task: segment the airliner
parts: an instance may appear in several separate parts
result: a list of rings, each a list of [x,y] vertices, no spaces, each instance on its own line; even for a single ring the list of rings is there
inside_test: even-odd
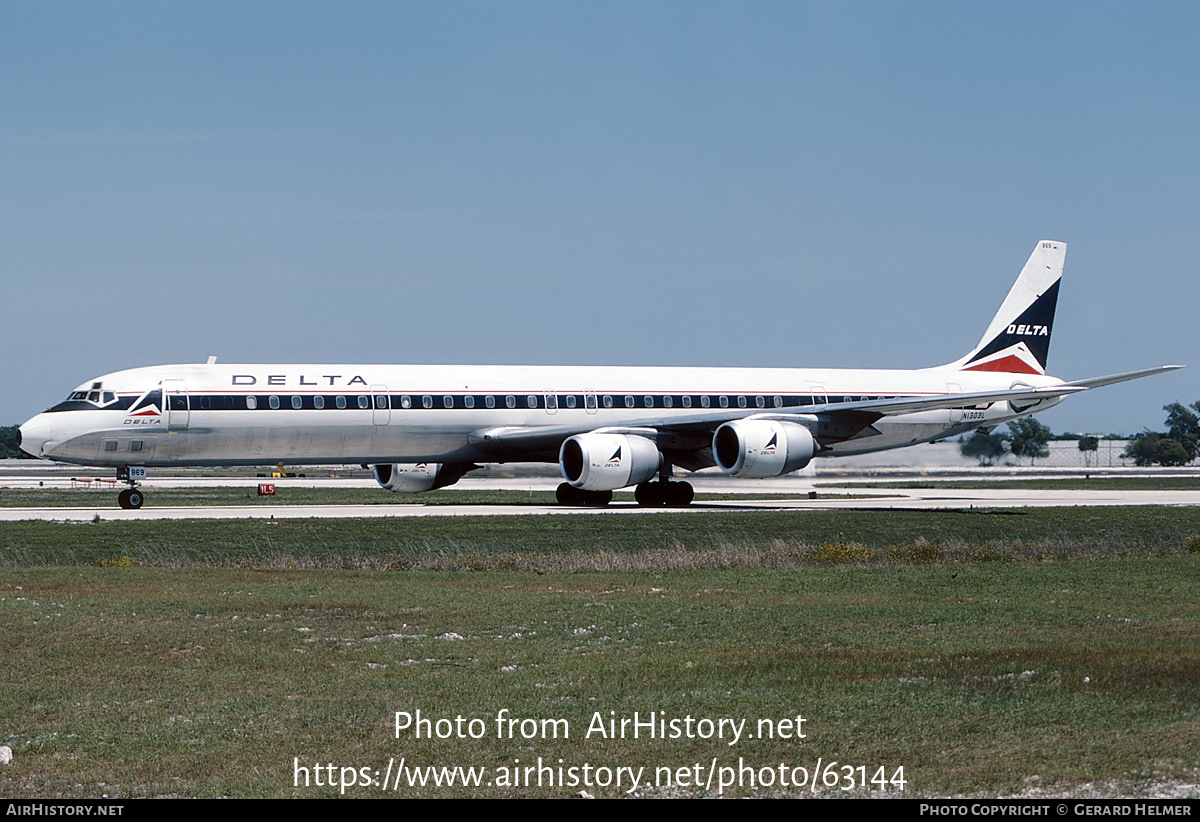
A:
[[[117,498],[121,508],[140,508],[147,469],[186,466],[359,463],[372,467],[377,482],[389,491],[413,493],[449,486],[482,463],[557,462],[563,478],[556,495],[560,505],[607,506],[615,490],[634,486],[636,502],[648,506],[688,506],[694,497],[691,484],[674,479],[675,469],[693,471],[714,466],[736,478],[771,478],[801,469],[817,458],[867,453],[931,442],[1010,421],[1052,407],[1072,394],[1181,367],[1167,366],[1067,382],[1045,374],[1066,244],[1040,240],[976,347],[950,364],[916,370],[765,368],[254,364],[179,364],[137,368],[98,376],[19,428],[19,446],[35,457],[73,464],[111,467],[128,487]]]

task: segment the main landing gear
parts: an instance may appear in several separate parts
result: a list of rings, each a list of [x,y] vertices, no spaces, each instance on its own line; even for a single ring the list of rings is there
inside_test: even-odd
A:
[[[131,487],[119,493],[118,498],[119,505],[123,509],[139,509],[143,505],[144,495],[138,487],[139,481],[146,479],[146,468],[138,466],[127,466],[117,470],[117,480],[126,483]]]
[[[647,507],[688,507],[694,499],[694,491],[690,483],[683,481],[672,481],[668,479],[661,479],[657,481],[638,484],[635,489],[635,499],[640,506]]]
[[[572,505],[594,507],[601,507],[606,506],[612,501],[613,491],[588,491],[574,487],[565,481],[556,488],[556,501],[562,505]]]
[[[685,507],[691,504],[694,497],[693,487],[687,482],[662,479],[657,481],[639,483],[635,489],[635,498],[639,506],[648,507]],[[556,488],[556,499],[559,504],[594,507],[605,507],[612,501],[613,491],[584,491],[564,482]]]

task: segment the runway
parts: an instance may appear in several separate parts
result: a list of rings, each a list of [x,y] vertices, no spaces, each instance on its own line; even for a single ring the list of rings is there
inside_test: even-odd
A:
[[[755,495],[786,493],[843,493],[841,489],[827,487],[815,488],[812,479],[793,478],[748,482],[712,477],[692,477],[697,493],[739,493],[739,500],[699,501],[686,508],[645,508],[630,502],[616,502],[603,508],[532,504],[424,504],[418,495],[390,495],[380,489],[381,503],[364,505],[309,505],[261,504],[238,506],[153,507],[154,489],[187,485],[256,485],[258,479],[163,478],[143,485],[151,505],[138,510],[123,510],[116,506],[115,493],[95,491],[80,492],[90,504],[76,507],[0,507],[0,521],[39,520],[62,521],[181,519],[223,519],[384,518],[477,516],[650,515],[673,513],[701,516],[708,512],[823,511],[844,509],[909,510],[1099,506],[1200,506],[1200,491],[1013,489],[847,489],[843,492],[867,495],[830,499],[761,499]],[[559,480],[544,478],[515,479],[465,479],[456,487],[465,490],[551,491]],[[367,487],[375,484],[367,479],[272,479],[281,495],[290,487]]]

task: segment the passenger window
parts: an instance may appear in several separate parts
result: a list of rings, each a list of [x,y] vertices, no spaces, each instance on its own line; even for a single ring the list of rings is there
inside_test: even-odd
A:
[[[613,399],[611,395],[603,395],[603,406],[606,408],[613,408]]]
[[[756,396],[755,401],[756,407],[761,408],[765,408],[765,398],[762,396]]]
[[[411,408],[411,397],[407,395],[402,395],[400,401],[400,405],[402,409],[407,409]]]
[[[275,395],[270,395],[268,401],[270,408],[276,410],[280,408],[280,402],[279,397]]]
[[[711,404],[711,398],[707,395],[702,395],[700,399],[701,405],[704,408],[709,408]]]
[[[692,408],[692,400],[691,396],[686,395],[681,398],[681,403],[684,408]]]
[[[345,396],[339,395],[335,399],[335,404],[338,409],[345,409],[347,406],[347,404]]]
[[[443,395],[443,404],[445,408],[450,409],[454,408],[454,399],[452,395]]]
[[[246,408],[249,410],[253,410],[257,408],[257,400],[255,396],[246,396]]]
[[[485,406],[490,409],[495,407],[495,400],[494,396],[490,395],[485,395]]]
[[[511,395],[507,395],[505,398],[505,404],[507,408],[512,409],[516,407],[516,401],[515,397]]]
[[[666,395],[663,399],[663,403],[664,407],[669,408],[673,407],[673,399],[670,395]]]
[[[428,409],[432,408],[433,404],[433,401],[431,396],[426,395],[422,397],[422,407]]]
[[[323,409],[325,405],[325,401],[323,396],[318,395],[313,397],[313,402],[314,408],[319,409]]]
[[[300,410],[303,406],[303,400],[301,396],[291,396],[291,406],[293,409]]]
[[[566,407],[573,410],[576,406],[577,401],[575,395],[567,395],[566,400]]]
[[[628,408],[633,408],[635,403],[634,397],[631,395],[625,395],[625,406]]]
[[[358,395],[357,398],[357,404],[359,408],[365,410],[370,408],[369,398],[364,395]]]
[[[532,409],[537,407],[537,397],[531,394],[527,396],[527,403],[528,407]]]
[[[475,402],[474,397],[470,395],[464,396],[464,407],[468,409],[474,408]]]
[[[727,396],[723,395],[719,397],[719,404],[721,408],[727,408],[729,403]]]

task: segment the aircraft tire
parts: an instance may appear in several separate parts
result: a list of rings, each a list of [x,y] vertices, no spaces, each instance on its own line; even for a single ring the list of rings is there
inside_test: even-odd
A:
[[[582,504],[592,507],[604,507],[610,504],[614,493],[610,490],[608,491],[588,491],[582,492],[584,498]]]
[[[140,509],[144,501],[144,496],[140,490],[132,488],[123,491],[119,494],[118,499],[119,504],[122,509],[133,510]]]
[[[577,488],[564,481],[556,489],[556,499],[559,505],[570,505],[596,507],[603,507],[611,503],[613,495],[612,491],[588,491]]]
[[[666,500],[665,504],[672,507],[685,507],[690,506],[694,498],[694,488],[687,482],[670,482],[666,489]]]
[[[635,489],[635,499],[638,505],[644,507],[656,507],[664,505],[666,501],[662,482],[645,482],[637,485]]]
[[[559,505],[578,505],[583,504],[583,492],[566,482],[562,482],[556,489],[556,500]]]

